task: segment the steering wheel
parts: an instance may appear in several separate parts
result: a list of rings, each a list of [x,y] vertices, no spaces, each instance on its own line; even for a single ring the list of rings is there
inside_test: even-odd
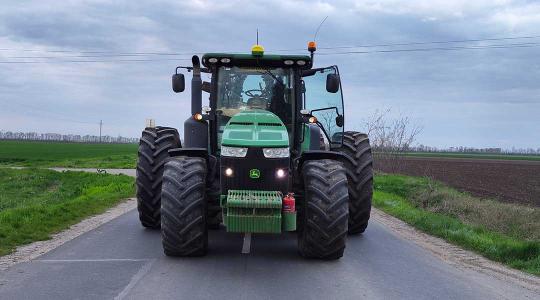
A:
[[[250,90],[244,91],[244,94],[248,96],[249,97],[254,97],[258,98],[263,96],[264,92],[262,89],[252,89]],[[254,94],[257,93],[259,94]]]

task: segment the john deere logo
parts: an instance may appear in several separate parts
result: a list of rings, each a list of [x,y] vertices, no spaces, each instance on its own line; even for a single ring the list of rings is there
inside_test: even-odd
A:
[[[260,177],[260,170],[258,169],[251,169],[249,173],[250,178],[255,179],[261,178]]]

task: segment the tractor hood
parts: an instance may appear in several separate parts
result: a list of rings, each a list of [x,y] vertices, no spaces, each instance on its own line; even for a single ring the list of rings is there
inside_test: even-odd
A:
[[[229,146],[260,147],[289,147],[289,139],[287,129],[281,120],[274,114],[265,110],[247,110],[238,113],[231,118],[225,127],[222,137],[222,145]]]

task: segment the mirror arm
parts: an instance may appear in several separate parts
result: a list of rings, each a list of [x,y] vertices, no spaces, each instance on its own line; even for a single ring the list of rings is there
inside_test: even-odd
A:
[[[326,130],[325,130],[323,125],[318,121],[317,120],[316,124],[322,131],[328,140],[330,146],[332,143],[332,142],[329,135]]]
[[[336,113],[338,116],[341,115],[339,112],[338,108],[334,106],[333,107],[329,107],[317,109],[311,110],[311,113],[318,111],[329,110],[329,109],[333,109],[337,112]]]

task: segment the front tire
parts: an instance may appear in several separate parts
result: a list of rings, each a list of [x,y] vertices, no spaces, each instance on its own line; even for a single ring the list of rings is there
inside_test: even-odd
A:
[[[175,157],[166,162],[163,177],[161,209],[162,214],[161,219],[161,224],[162,242],[164,253],[168,256],[202,256],[206,254],[208,245],[207,210],[207,203],[205,194],[207,169],[205,159],[196,157]]]
[[[153,128],[149,127],[142,132],[142,136],[140,140],[138,152],[138,158],[136,174],[137,198],[137,205],[140,221],[143,226],[149,228],[159,228],[160,224],[161,189],[164,164],[169,157],[168,150],[181,147],[179,135],[176,129],[168,127],[157,127]]]
[[[347,155],[343,162],[343,164],[346,170],[348,183],[349,201],[349,233],[354,234],[363,233],[367,227],[370,216],[373,192],[373,159],[368,136],[363,133],[348,131],[343,135],[343,146],[339,151]]]
[[[340,163],[336,161],[327,159],[325,160],[315,160],[305,162],[302,168],[302,174],[304,182],[305,192],[301,217],[302,228],[298,234],[299,251],[302,256],[310,258],[316,258],[332,260],[342,257],[346,244],[348,224],[348,202],[347,179],[345,171]]]

